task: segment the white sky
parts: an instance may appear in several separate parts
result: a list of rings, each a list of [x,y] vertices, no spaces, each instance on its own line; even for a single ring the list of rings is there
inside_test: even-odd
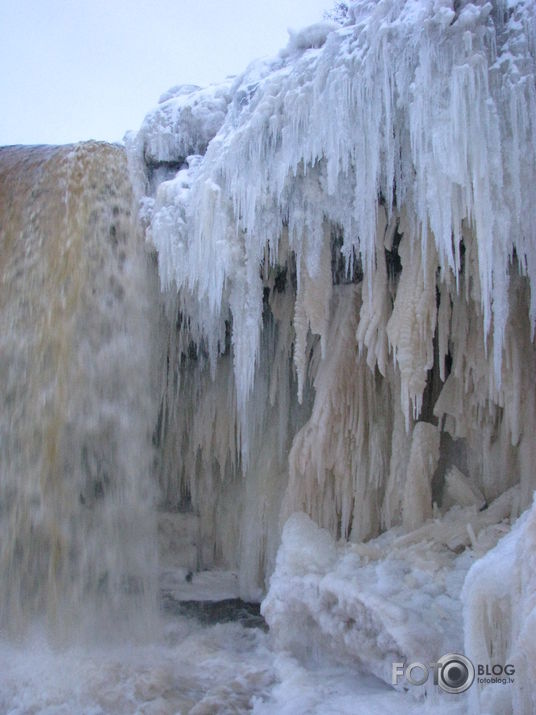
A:
[[[274,54],[287,43],[287,28],[297,29],[322,19],[322,12],[335,4],[332,0],[152,0],[0,0],[0,144],[66,143],[86,139],[120,141],[127,130],[138,129],[144,116],[156,103],[160,94],[175,84],[191,83],[204,85],[242,71],[250,61],[258,57]]]

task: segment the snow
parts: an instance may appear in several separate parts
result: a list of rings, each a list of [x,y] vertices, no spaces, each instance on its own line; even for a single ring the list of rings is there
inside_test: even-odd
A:
[[[237,573],[217,570],[197,571],[179,567],[179,568],[162,571],[160,578],[160,585],[162,592],[169,595],[177,601],[205,601],[213,602],[239,598],[239,582]]]
[[[284,57],[291,53],[300,52],[309,49],[319,48],[324,45],[329,34],[338,28],[338,24],[331,22],[323,22],[311,25],[297,32],[289,30],[289,41],[285,49],[281,51],[280,56]]]
[[[144,159],[150,164],[169,163],[181,163],[188,155],[204,153],[210,141],[217,133],[225,117],[230,97],[225,85],[203,89],[194,85],[183,85],[172,89],[161,96],[158,107],[145,118],[137,138],[141,140]]]

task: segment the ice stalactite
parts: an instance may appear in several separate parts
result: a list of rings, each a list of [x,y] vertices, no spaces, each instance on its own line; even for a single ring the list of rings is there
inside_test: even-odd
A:
[[[329,347],[325,359],[318,358],[319,363],[314,382],[315,399],[310,419],[294,438],[289,458],[289,485],[285,501],[286,514],[304,510],[320,525],[341,537],[362,540],[378,533],[385,478],[389,468],[391,415],[382,408],[391,400],[390,385],[369,369],[363,357],[359,358],[355,337],[360,305],[360,289],[353,285],[337,286],[334,296],[334,316],[326,341]]]
[[[414,530],[432,517],[432,479],[437,467],[439,456],[439,432],[433,425],[423,422],[418,422],[414,427],[407,470],[407,477],[404,489],[402,509],[403,525],[409,530]]]
[[[297,390],[289,341],[293,303],[285,293],[273,288],[269,305],[265,305],[266,322],[261,335],[261,362],[256,377],[254,402],[248,406],[248,421],[245,426],[241,421],[234,388],[234,375],[229,334],[226,352],[217,362],[213,372],[205,344],[195,345],[186,327],[171,331],[161,395],[161,406],[156,435],[159,452],[160,503],[163,510],[177,513],[176,522],[189,521],[191,528],[189,543],[194,547],[180,564],[194,569],[217,568],[235,569],[239,572],[241,596],[259,600],[266,586],[266,575],[272,572],[280,536],[279,513],[287,479],[287,456],[293,434],[303,422],[308,408],[291,398]],[[177,317],[178,302],[173,300],[167,310]],[[249,461],[242,459],[243,443],[248,443]],[[268,281],[272,284],[283,279],[271,275]]]
[[[448,4],[384,2],[365,12],[365,4],[356,2],[351,14],[357,21],[337,32],[326,32],[325,43],[291,44],[276,61],[252,64],[233,84],[185,93],[167,99],[146,121],[136,140],[138,156],[146,161],[148,181],[155,165],[181,163],[190,183],[186,192],[179,178],[158,187],[150,235],[158,250],[163,284],[187,288],[205,308],[200,323],[208,340],[231,306],[237,397],[242,410],[253,383],[260,338],[262,284],[258,269],[268,244],[271,262],[277,263],[283,226],[287,225],[289,249],[296,254],[299,275],[303,261],[314,282],[322,272],[325,221],[343,228],[342,251],[350,267],[353,252],[359,255],[366,274],[375,275],[378,196],[382,197],[390,222],[398,213],[408,263],[399,290],[414,290],[420,297],[411,326],[401,324],[410,317],[401,299],[391,324],[391,344],[402,372],[401,397],[418,415],[426,374],[432,362],[431,344],[435,325],[433,263],[460,286],[464,232],[473,242],[484,338],[492,353],[496,383],[500,387],[510,266],[515,249],[520,272],[529,278],[534,232],[534,209],[529,187],[533,184],[535,128],[532,113],[520,110],[534,105],[533,13],[529,4],[466,4],[454,11]],[[418,271],[418,253],[422,253],[424,294],[408,272]],[[191,167],[188,157],[199,153],[198,131],[203,135],[207,153]],[[175,137],[169,146],[159,147],[160,135]],[[419,358],[408,351],[424,350]],[[411,345],[398,346],[406,338]]]
[[[293,324],[295,333],[294,348],[294,359],[298,382],[298,400],[302,402],[307,365],[307,339],[309,332],[320,337],[321,358],[326,356],[328,338],[327,333],[330,314],[330,304],[332,293],[332,273],[331,269],[330,234],[329,225],[324,225],[324,235],[320,250],[319,269],[311,274],[303,258],[297,278],[298,282]]]
[[[423,246],[412,244],[405,240],[400,243],[401,272],[392,313],[387,323],[386,330],[391,350],[399,370],[401,379],[401,402],[406,422],[406,428],[409,428],[410,412],[416,420],[421,412],[423,395],[427,381],[427,373],[434,365],[434,351],[433,342],[436,325],[437,310],[435,297],[436,287],[435,275],[437,264],[435,250],[426,236]],[[399,229],[405,237],[410,234],[402,223]]]
[[[373,269],[378,193],[383,195],[390,215],[394,206],[405,207],[409,231],[426,255],[425,236],[431,231],[441,266],[459,272],[462,222],[465,218],[475,231],[485,334],[492,324],[496,338],[495,370],[499,368],[504,328],[508,264],[516,245],[522,267],[526,266],[534,223],[525,219],[535,211],[517,177],[532,175],[534,127],[530,114],[518,118],[510,103],[530,107],[535,99],[530,55],[531,19],[529,6],[516,5],[506,25],[500,3],[490,16],[491,5],[466,5],[457,14],[445,4],[435,9],[432,3],[382,2],[362,21],[339,33],[330,33],[321,50],[297,50],[292,43],[280,59],[268,64],[254,63],[232,88],[229,110],[215,141],[210,142],[189,202],[190,212],[186,228],[190,246],[182,259],[198,282],[198,295],[208,295],[213,309],[224,299],[224,276],[231,282],[238,261],[229,263],[231,244],[247,263],[258,262],[267,241],[276,255],[282,220],[288,215],[290,244],[299,256],[304,252],[310,272],[315,270],[322,238],[323,215],[344,227],[344,253],[349,256],[352,248],[361,254],[365,268]],[[243,247],[233,241],[235,225],[249,236]],[[218,261],[210,261],[207,252],[217,249]],[[252,377],[245,374],[238,378],[250,385]],[[529,153],[518,150],[525,143]],[[525,22],[525,35],[518,29]]]

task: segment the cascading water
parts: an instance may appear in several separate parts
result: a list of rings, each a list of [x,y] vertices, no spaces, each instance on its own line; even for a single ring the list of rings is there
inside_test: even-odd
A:
[[[154,422],[154,332],[155,304],[147,261],[132,214],[132,196],[123,149],[103,144],[92,143],[62,147],[13,147],[0,150],[0,235],[2,284],[0,290],[0,377],[4,402],[0,417],[0,631],[16,635],[41,618],[54,638],[68,639],[114,632],[137,634],[152,628],[151,615],[156,609],[156,528],[153,505],[151,436]]]

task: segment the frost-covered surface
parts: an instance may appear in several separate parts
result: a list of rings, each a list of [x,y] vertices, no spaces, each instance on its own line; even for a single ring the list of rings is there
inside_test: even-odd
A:
[[[288,46],[273,60],[255,61],[235,80],[201,90],[176,87],[128,140],[149,239],[158,252],[159,272],[163,289],[179,289],[171,312],[180,315],[178,346],[170,348],[170,356],[188,355],[192,341],[210,362],[212,376],[227,369],[232,352],[233,375],[223,379],[227,386],[228,433],[217,435],[219,474],[247,467],[257,449],[250,433],[266,430],[266,410],[260,409],[259,381],[266,381],[263,329],[269,316],[283,357],[293,355],[292,392],[307,403],[317,390],[314,417],[332,420],[335,402],[328,395],[348,389],[340,373],[354,371],[355,399],[370,391],[369,404],[357,422],[352,405],[339,415],[341,447],[328,461],[340,495],[331,513],[343,511],[341,532],[370,513],[369,503],[356,514],[359,498],[374,486],[371,526],[357,524],[352,529],[358,539],[396,522],[410,454],[405,444],[415,421],[438,423],[441,431],[459,441],[455,448],[443,435],[439,455],[440,472],[454,462],[490,500],[519,480],[527,507],[533,486],[533,344],[531,339],[535,316],[535,7],[530,2],[458,3],[385,1],[351,3],[347,24],[341,28],[324,23],[292,36]],[[352,315],[355,340],[346,326],[344,368],[339,355],[326,355],[338,309],[332,283],[362,282]],[[279,385],[290,385],[287,366],[267,378],[271,403]],[[195,439],[201,455],[214,439],[206,432]],[[312,442],[313,472],[327,461]],[[279,425],[288,422],[288,404],[275,405]],[[176,174],[167,181],[155,180],[155,166]],[[309,438],[320,444],[324,438],[309,424]],[[380,431],[363,429],[367,423],[383,422]],[[287,469],[284,463],[271,466],[271,472]],[[361,388],[355,386],[358,359]],[[337,474],[344,472],[345,493]],[[188,489],[199,490],[192,476]],[[221,354],[227,367],[216,366]]]
[[[127,142],[147,238],[156,251],[169,329],[157,433],[162,508],[189,510],[198,517],[197,567],[236,570],[242,597],[261,598],[276,567],[264,608],[279,642],[303,655],[306,629],[314,646],[349,663],[359,656],[361,665],[387,681],[390,658],[436,657],[463,645],[461,588],[469,566],[491,548],[532,500],[536,454],[536,350],[536,7],[532,1],[362,0],[350,3],[343,26],[322,23],[295,34],[277,58],[253,62],[242,75],[217,87],[173,89]],[[488,629],[489,653],[501,652],[502,632]],[[475,610],[466,611],[465,635],[478,628]],[[510,639],[534,629],[528,613]],[[520,689],[516,708],[529,714],[531,705]],[[276,560],[282,527],[289,517],[282,547]],[[294,512],[304,512],[317,526],[299,519]],[[525,599],[535,592],[528,578]],[[487,707],[472,700],[475,713]],[[530,649],[520,645],[520,662]],[[523,689],[531,681],[520,671]]]
[[[432,662],[447,652],[464,652],[463,621],[461,617],[461,590],[468,570],[478,558],[510,529],[509,518],[516,495],[513,490],[501,497],[484,512],[478,512],[475,507],[455,507],[442,518],[431,520],[416,530],[405,533],[401,528],[393,529],[366,543],[335,542],[326,530],[321,529],[304,513],[296,513],[286,522],[269,591],[262,605],[262,611],[279,647],[301,655],[311,652],[329,654],[339,662],[350,663],[391,683],[392,662]],[[489,663],[489,654],[474,661]],[[493,632],[487,635],[491,641],[496,637]]]
[[[466,579],[462,594],[464,606],[464,620],[467,625],[465,635],[465,652],[476,662],[512,663],[516,670],[516,682],[498,689],[491,684],[472,690],[471,695],[475,712],[483,711],[498,715],[505,712],[530,713],[536,711],[536,692],[533,686],[536,669],[536,575],[535,565],[536,543],[536,505],[515,523],[510,534],[501,540],[498,545],[472,567]]]
[[[195,85],[181,85],[171,89],[161,96],[158,107],[146,117],[138,134],[138,141],[141,145],[144,161],[155,172],[170,165],[176,169],[191,155],[204,154],[208,145],[220,128],[226,114],[230,98],[227,85],[216,88],[203,89]]]
[[[149,115],[138,137],[144,155],[165,162],[201,152],[200,148],[223,121],[195,175],[191,193],[185,201],[179,186],[163,188],[156,198],[156,227],[151,236],[160,253],[163,285],[175,280],[207,304],[209,315],[202,321],[211,333],[211,318],[229,304],[235,319],[233,337],[239,401],[243,403],[253,384],[253,366],[258,355],[262,291],[257,268],[268,244],[272,263],[277,261],[283,224],[288,224],[289,244],[296,253],[299,274],[303,254],[306,269],[315,279],[320,272],[324,221],[343,227],[343,252],[348,258],[355,249],[368,273],[374,270],[379,196],[387,209],[388,219],[403,223],[406,252],[441,267],[441,283],[458,282],[462,269],[461,242],[469,232],[476,248],[476,274],[485,336],[493,324],[494,374],[498,384],[507,314],[509,265],[515,248],[520,270],[534,280],[535,207],[532,198],[535,168],[534,10],[532,2],[462,3],[454,9],[450,2],[384,0],[378,3],[356,2],[352,9],[353,24],[332,33],[306,31],[295,37],[277,60],[253,63],[230,87],[231,98],[224,122],[225,87],[218,86],[169,99]],[[408,386],[410,399],[417,410],[423,387]],[[398,355],[398,340],[393,348],[401,367],[405,354]],[[535,299],[531,302],[531,322],[536,318]]]

